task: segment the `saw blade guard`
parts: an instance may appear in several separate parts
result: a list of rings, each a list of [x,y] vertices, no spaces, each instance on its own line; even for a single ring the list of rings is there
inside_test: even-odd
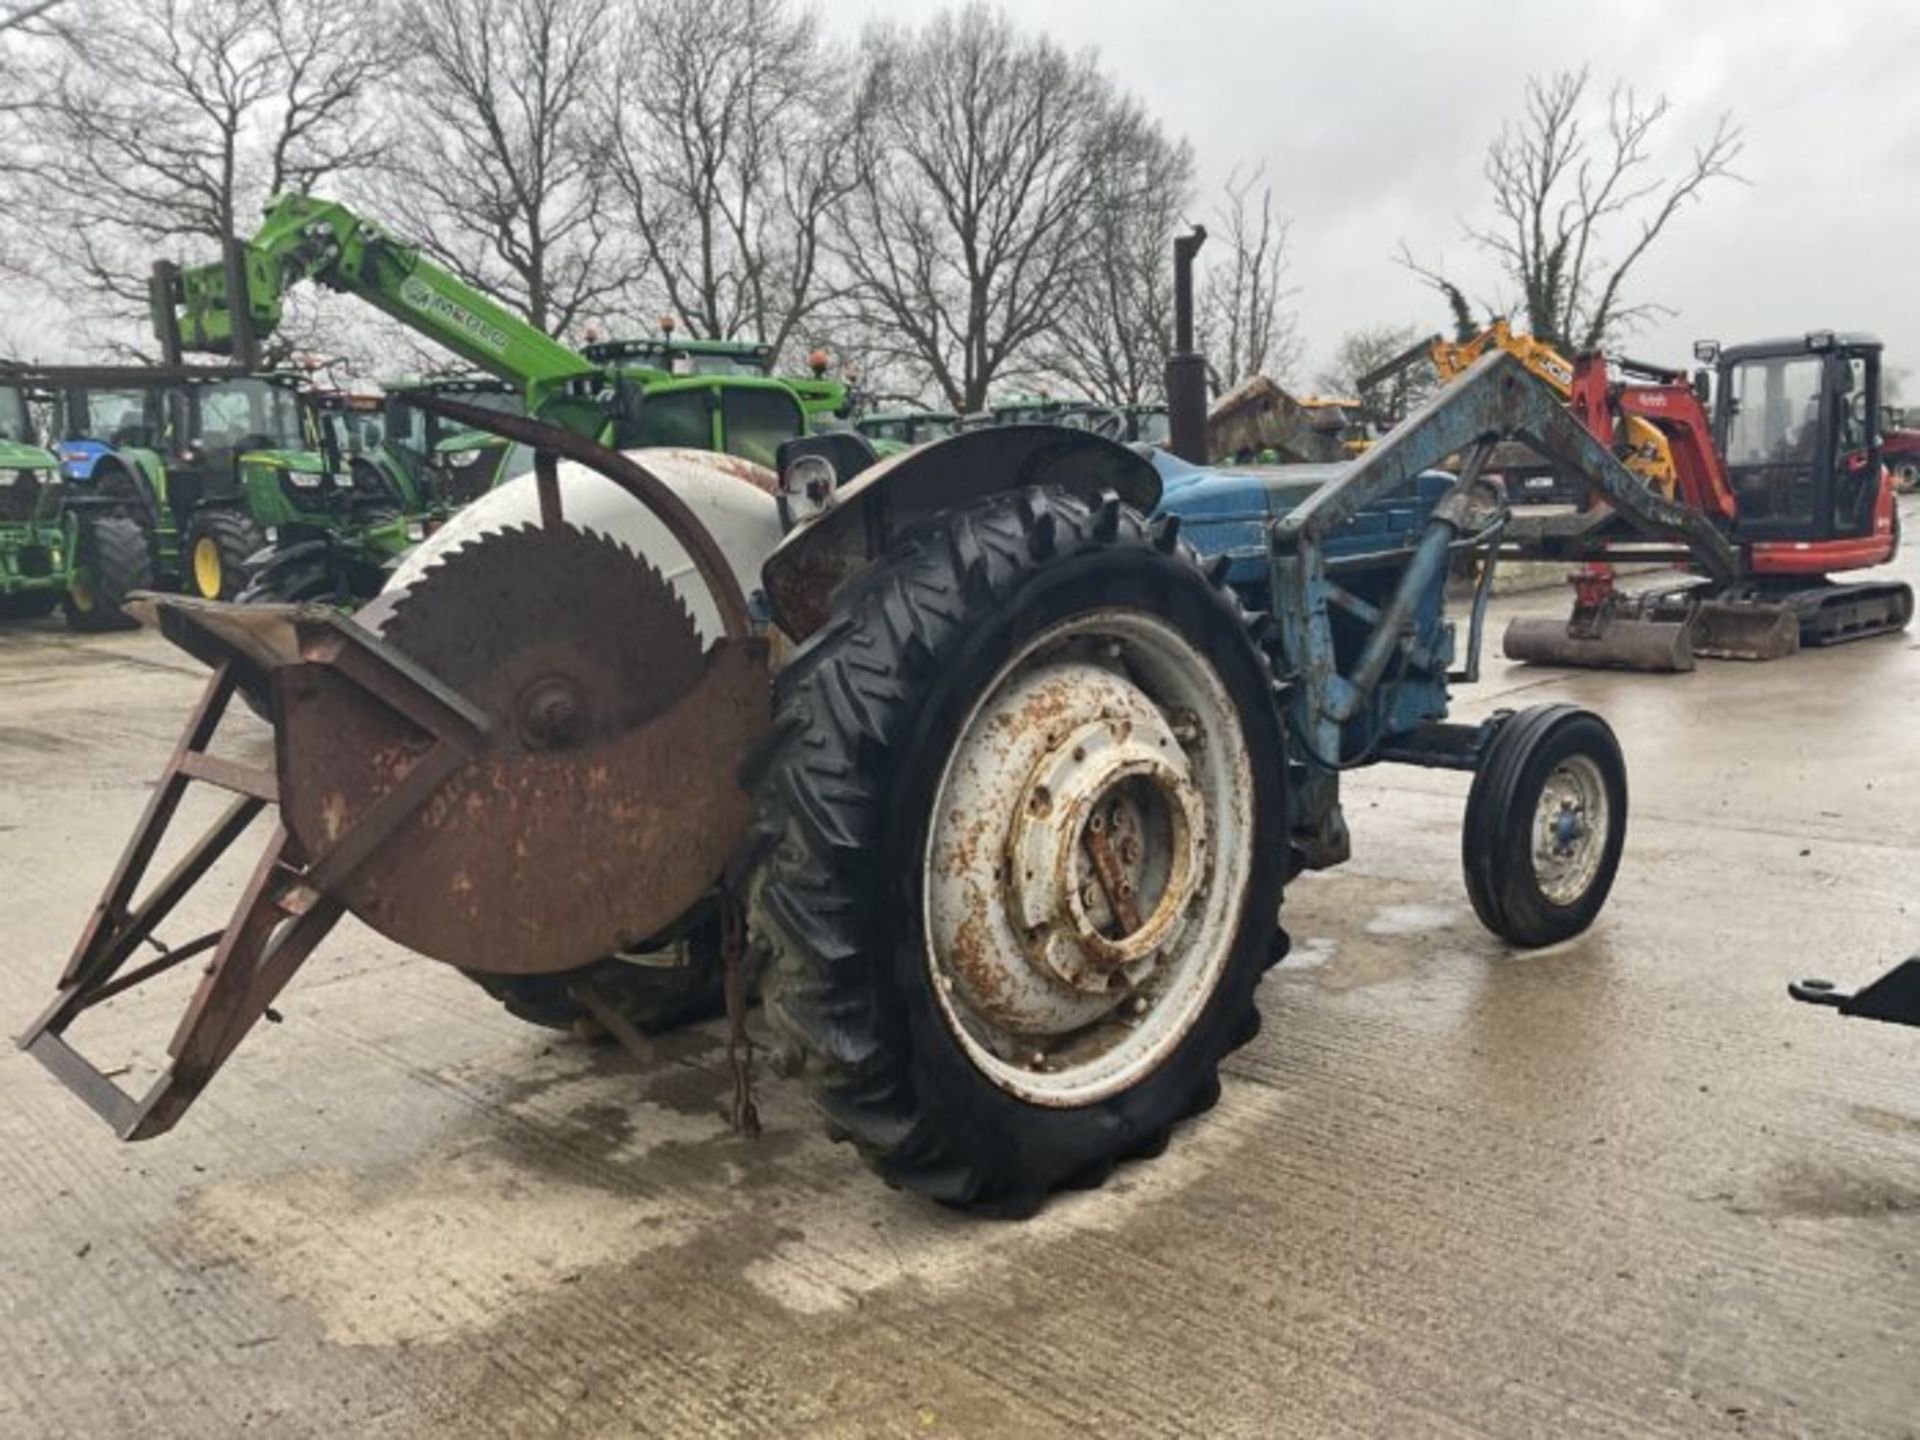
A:
[[[756,588],[761,565],[782,539],[773,472],[736,457],[684,449],[648,449],[629,455],[682,499],[717,546],[743,593]],[[700,578],[689,554],[655,511],[640,505],[623,486],[580,461],[561,461],[555,469],[563,513],[571,526],[611,537],[658,569],[687,605],[701,639],[715,640],[723,633],[711,591]],[[541,522],[537,477],[530,473],[499,486],[462,509],[405,557],[383,589],[387,595],[410,588],[447,555],[487,534]],[[359,619],[378,630],[380,612],[370,607]]]

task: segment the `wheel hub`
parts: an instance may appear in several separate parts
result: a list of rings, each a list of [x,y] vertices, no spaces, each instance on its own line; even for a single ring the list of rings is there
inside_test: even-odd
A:
[[[1009,840],[1008,907],[1028,958],[1077,990],[1100,995],[1124,987],[1179,921],[1194,893],[1204,822],[1195,786],[1163,717],[1128,713],[1101,717],[1060,737],[1031,769]]]
[[[1604,784],[1596,767],[1585,756],[1572,756],[1555,768],[1544,783],[1535,810],[1533,842],[1534,871],[1543,893],[1554,905],[1569,905],[1578,901],[1597,877],[1607,835],[1607,802]]]

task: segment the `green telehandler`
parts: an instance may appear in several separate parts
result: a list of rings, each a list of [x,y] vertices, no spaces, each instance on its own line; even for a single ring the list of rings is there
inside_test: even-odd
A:
[[[151,305],[158,339],[171,362],[190,351],[235,357],[245,369],[258,365],[261,343],[278,329],[287,290],[307,280],[358,297],[485,372],[522,387],[527,415],[615,448],[664,447],[719,451],[771,468],[780,442],[809,432],[807,402],[792,383],[764,374],[675,373],[643,360],[594,358],[555,339],[341,204],[295,193],[270,202],[263,223],[250,239],[233,241],[223,261],[184,269],[164,261],[155,266]]]

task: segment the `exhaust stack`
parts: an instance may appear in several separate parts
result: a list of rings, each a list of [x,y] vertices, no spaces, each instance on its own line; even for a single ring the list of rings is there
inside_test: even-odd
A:
[[[1195,256],[1208,237],[1204,226],[1196,225],[1191,233],[1174,240],[1175,287],[1175,350],[1166,363],[1165,384],[1169,410],[1170,450],[1183,459],[1202,465],[1207,464],[1207,390],[1205,358],[1194,347],[1193,265]]]

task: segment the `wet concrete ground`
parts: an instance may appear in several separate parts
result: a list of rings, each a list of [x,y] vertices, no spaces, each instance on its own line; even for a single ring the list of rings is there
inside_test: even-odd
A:
[[[1633,822],[1620,882],[1597,930],[1549,954],[1509,954],[1476,927],[1457,877],[1463,776],[1378,769],[1352,781],[1353,863],[1295,885],[1286,908],[1295,954],[1263,985],[1264,1033],[1230,1061],[1221,1106],[1179,1133],[1170,1152],[1019,1226],[970,1221],[887,1191],[821,1133],[795,1091],[763,1077],[764,1138],[735,1139],[717,1118],[728,1087],[716,1029],[678,1035],[648,1075],[620,1054],[524,1028],[451,972],[344,926],[173,1137],[125,1148],[23,1055],[0,1053],[0,1435],[775,1435],[1920,1434],[1920,1032],[1843,1021],[1785,1000],[1785,980],[1809,971],[1860,982],[1920,945],[1920,646],[1906,636],[1765,666],[1713,665],[1679,678],[1492,670],[1461,713],[1564,697],[1601,708],[1620,731],[1631,767]],[[200,674],[152,636],[70,638],[52,623],[0,631],[0,1019],[14,1033],[40,1005],[169,749]],[[178,992],[122,998],[79,1040],[150,1066],[181,1002]],[[1502,608],[1558,609],[1552,593]]]

